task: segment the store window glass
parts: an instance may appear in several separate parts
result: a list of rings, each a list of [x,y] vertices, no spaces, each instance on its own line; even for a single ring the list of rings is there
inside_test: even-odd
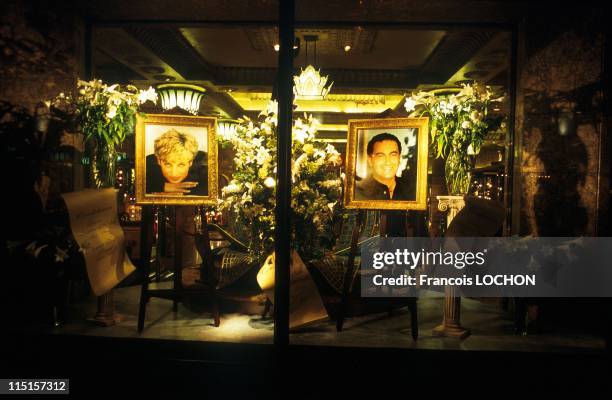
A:
[[[260,271],[273,247],[275,167],[276,111],[271,104],[277,73],[279,38],[275,12],[269,24],[204,23],[188,24],[112,23],[91,25],[85,48],[87,70],[82,74],[74,95],[61,98],[77,108],[77,117],[87,128],[69,131],[79,154],[78,186],[73,193],[59,198],[66,206],[59,211],[75,252],[67,253],[66,262],[51,262],[54,267],[67,269],[58,280],[57,304],[50,305],[47,319],[57,326],[53,333],[85,335],[268,344],[273,342],[274,324],[272,305],[275,278]],[[117,221],[111,215],[79,222],[81,216],[99,212],[103,208],[117,213]],[[125,258],[119,243],[110,242],[125,236]]]
[[[503,348],[512,337],[514,300],[502,298],[463,298],[455,303],[452,296],[418,287],[403,296],[371,297],[365,290],[361,252],[370,242],[389,237],[428,238],[444,237],[452,217],[447,210],[464,208],[464,195],[487,207],[493,203],[499,211],[492,226],[477,226],[470,236],[501,236],[510,234],[511,187],[509,173],[512,169],[512,132],[508,129],[512,102],[512,32],[501,29],[485,29],[467,26],[449,28],[388,24],[309,24],[298,20],[294,36],[299,51],[294,60],[294,183],[292,197],[295,237],[290,292],[290,342],[295,345],[413,347],[437,349],[446,338],[468,338],[474,349],[490,348],[490,337],[508,336],[492,347]],[[304,20],[310,7],[302,6]]]
[[[297,2],[292,44],[293,72],[279,73],[280,42],[277,1],[246,1],[243,8],[191,4],[182,8],[169,5],[117,7],[91,2],[67,13],[65,18],[80,17],[82,25],[65,22],[66,30],[49,29],[51,41],[72,43],[53,52],[43,45],[45,64],[31,67],[28,80],[9,80],[28,89],[6,91],[36,112],[19,109],[1,122],[8,132],[28,132],[10,137],[9,147],[21,170],[35,173],[10,178],[29,201],[13,201],[17,220],[7,255],[10,262],[36,272],[35,295],[14,313],[33,317],[52,333],[270,344],[284,344],[286,328],[292,345],[442,348],[482,350],[547,350],[570,342],[554,328],[552,339],[535,335],[519,341],[513,334],[533,332],[539,309],[559,310],[558,303],[522,298],[463,296],[418,287],[402,296],[368,296],[363,247],[382,238],[439,238],[465,235],[507,237],[537,225],[540,233],[572,235],[596,227],[597,201],[587,201],[571,220],[556,215],[559,186],[576,190],[563,199],[570,206],[584,200],[599,170],[581,180],[546,170],[580,171],[593,167],[579,138],[590,138],[589,157],[599,152],[595,112],[597,105],[595,69],[600,36],[592,51],[582,54],[580,36],[541,38],[530,47],[519,39],[516,22],[521,9],[503,19],[503,6],[483,5],[482,15],[460,12],[463,6],[446,4],[422,8],[385,1]],[[288,84],[293,88],[291,159],[287,171],[279,171],[279,103]],[[289,279],[277,282],[274,232],[278,226],[290,226],[290,267]],[[279,174],[290,172],[290,212],[276,221]],[[531,135],[518,134],[516,109],[527,110]],[[559,54],[571,55],[585,72],[574,78]],[[519,82],[518,47],[529,48],[523,80]],[[601,348],[601,341],[579,334],[581,347]],[[520,177],[515,176],[517,154],[528,154]],[[273,304],[288,286],[290,303]],[[25,45],[11,38],[8,56]],[[41,71],[54,71],[44,85],[37,80]],[[27,133],[28,142],[45,145],[19,148]],[[11,282],[30,275],[14,270]],[[34,102],[33,86],[40,91],[41,102]],[[287,305],[290,313],[287,326],[282,322]],[[34,12],[34,24],[46,20]],[[87,219],[99,213],[113,218]],[[75,88],[68,76],[81,78]]]
[[[269,109],[276,75],[278,42],[278,29],[272,25],[232,25],[228,24],[185,26],[178,25],[170,27],[126,26],[118,28],[99,27],[93,30],[93,75],[109,82],[126,83],[145,88],[153,85],[159,97],[157,105],[150,104],[137,128],[134,143],[127,142],[123,176],[128,176],[129,184],[122,185],[120,190],[126,212],[123,223],[139,247],[143,226],[153,232],[145,244],[152,247],[146,291],[152,298],[143,306],[142,285],[133,285],[117,290],[115,297],[131,303],[140,296],[138,329],[148,336],[169,336],[173,338],[256,343],[271,343],[274,327],[270,301],[267,296],[274,291],[274,277],[261,277],[260,269],[272,243],[269,233],[273,226],[274,202],[275,128],[273,115],[264,115],[261,111]],[[178,306],[164,297],[168,289],[181,287],[183,299]],[[141,223],[145,213],[152,223]]]

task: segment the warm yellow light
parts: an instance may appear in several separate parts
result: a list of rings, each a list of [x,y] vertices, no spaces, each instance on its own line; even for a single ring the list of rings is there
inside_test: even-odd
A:
[[[274,46],[274,50],[277,52],[279,51],[280,47],[280,45],[279,44],[275,44]]]
[[[344,49],[345,52],[349,52],[351,50],[351,46],[350,45],[346,45],[344,48]]]
[[[320,123],[318,126],[318,130],[323,131],[338,131],[342,132],[342,131],[346,132],[347,130],[347,125],[345,124],[330,124]]]
[[[229,119],[222,119],[218,121],[218,135],[226,140],[231,140],[235,135],[237,127],[237,121]]]
[[[306,112],[310,113],[319,112],[346,113],[361,114],[365,113],[376,114],[384,111],[388,109],[395,109],[400,102],[404,100],[404,96],[395,94],[385,95],[361,94],[328,94],[324,99],[314,100],[295,100],[297,107],[295,112],[299,113]],[[228,93],[245,111],[260,111],[265,109],[271,97],[271,93],[263,93],[241,92],[236,91]]]
[[[319,100],[324,99],[329,92],[333,84],[332,80],[327,87],[328,76],[321,76],[320,71],[315,69],[312,65],[308,65],[305,69],[301,70],[300,76],[294,76],[294,86],[293,90],[296,98],[296,100]]]
[[[174,84],[162,84],[157,86],[157,91],[161,100],[162,108],[168,110],[178,107],[187,111],[195,115],[199,112],[200,103],[205,91],[205,89],[195,85],[185,84]]]

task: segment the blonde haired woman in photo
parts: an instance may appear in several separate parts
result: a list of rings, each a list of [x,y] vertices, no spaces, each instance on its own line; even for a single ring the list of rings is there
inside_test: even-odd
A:
[[[198,143],[193,135],[174,129],[170,129],[154,140],[154,154],[148,155],[146,160],[147,166],[146,173],[147,193],[165,193],[179,195],[207,195],[207,176],[206,153],[198,150]]]

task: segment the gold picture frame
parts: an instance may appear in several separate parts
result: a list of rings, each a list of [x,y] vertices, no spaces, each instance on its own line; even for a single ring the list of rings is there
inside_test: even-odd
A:
[[[429,118],[392,118],[349,120],[346,156],[344,206],[349,209],[396,210],[425,210],[427,206],[428,130]],[[387,161],[391,156],[378,152],[378,156],[387,166],[386,179],[392,179],[392,186],[382,184],[376,175],[381,170],[377,169],[374,156],[367,153],[368,143],[373,140],[372,149],[376,143],[388,142],[390,152],[394,154],[394,161]],[[393,187],[393,199],[389,194],[389,187]],[[400,145],[398,151],[393,143],[395,141]],[[397,140],[383,134],[395,136]]]
[[[135,167],[136,178],[135,182],[136,200],[137,204],[184,205],[212,205],[217,203],[218,191],[218,146],[216,136],[216,118],[212,117],[167,115],[157,114],[142,114],[137,116],[135,144],[136,148]],[[183,154],[195,154],[186,168],[184,162],[175,167],[165,164],[165,169],[158,160],[158,154],[155,154],[155,139],[173,130],[184,135],[188,135],[195,139],[195,143],[191,142],[190,150],[197,144],[196,152],[191,151]],[[168,143],[176,143],[177,139],[169,137]],[[186,147],[179,147],[179,151],[184,152]],[[180,185],[193,185],[186,188]],[[171,146],[170,151],[175,151]]]

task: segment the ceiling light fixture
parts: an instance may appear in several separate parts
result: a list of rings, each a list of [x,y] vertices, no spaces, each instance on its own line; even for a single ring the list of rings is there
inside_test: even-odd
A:
[[[173,83],[171,84],[161,84],[157,86],[157,91],[161,99],[162,108],[165,110],[170,110],[177,107],[187,111],[192,114],[197,115],[200,107],[200,103],[205,92],[204,88],[195,85],[187,84],[179,84]]]
[[[280,50],[280,46],[279,44],[275,44],[273,47],[276,52],[278,52]],[[293,46],[293,50],[297,50],[299,48],[298,44],[294,44]]]
[[[300,75],[294,77],[294,92],[296,100],[322,100],[329,92],[333,84],[331,80],[327,86],[328,76],[320,76],[320,70],[315,70],[316,60],[316,42],[319,38],[315,35],[305,35],[304,39],[306,43],[305,60],[306,68],[301,70]],[[314,42],[314,61],[312,65],[308,63],[308,46],[309,42]]]
[[[228,119],[224,118],[225,119],[219,119],[217,124],[218,126],[218,132],[217,132],[219,136],[226,140],[231,140],[235,135],[238,123],[238,121],[232,119]]]

